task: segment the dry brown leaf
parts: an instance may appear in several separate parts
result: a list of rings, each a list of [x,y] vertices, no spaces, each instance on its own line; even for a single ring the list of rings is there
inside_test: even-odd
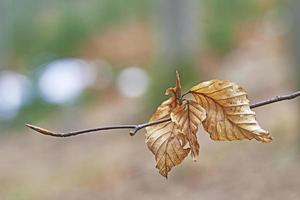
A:
[[[184,159],[189,153],[191,149],[183,147],[186,145],[186,140],[185,135],[180,132],[176,124],[171,121],[167,121],[169,122],[162,123],[152,126],[146,128],[146,137],[145,141],[148,147],[155,156],[156,163],[158,164],[155,167],[159,169],[159,173],[167,178],[169,170],[175,166],[181,163]],[[157,110],[153,115],[150,120],[150,122],[159,120],[169,118],[172,109],[176,103],[176,97],[172,97],[165,101],[159,106]]]
[[[255,113],[250,108],[246,93],[243,88],[229,81],[211,80],[199,84],[191,88],[190,91],[193,95],[198,103],[207,111],[207,117],[203,124],[203,126],[213,140],[235,140],[248,139],[250,140],[254,138],[259,141],[264,142],[270,142],[272,139],[269,133],[261,128],[255,118]]]
[[[172,121],[174,121],[182,132],[182,133],[186,135],[188,141],[191,148],[191,155],[194,161],[196,161],[199,154],[199,148],[200,148],[199,144],[197,140],[197,136],[198,126],[205,120],[206,116],[206,112],[203,107],[202,107],[196,102],[192,100],[185,100],[172,111],[171,116]]]

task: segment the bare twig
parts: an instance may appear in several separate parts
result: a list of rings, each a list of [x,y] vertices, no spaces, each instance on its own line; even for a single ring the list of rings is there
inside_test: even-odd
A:
[[[124,125],[110,126],[97,128],[78,131],[63,133],[58,133],[47,130],[40,127],[29,124],[26,124],[26,126],[42,134],[57,137],[68,137],[86,133],[96,132],[99,131],[117,129],[132,129],[129,134],[132,136],[134,135],[140,130],[147,127],[166,122],[171,121],[170,117],[165,119],[159,120],[157,121],[134,125]],[[271,99],[262,101],[254,104],[250,105],[250,108],[254,108],[281,101],[293,99],[300,96],[300,91],[298,91],[291,94],[286,95],[282,96],[277,96]],[[189,93],[186,93],[182,96],[184,96]]]
[[[166,122],[171,121],[171,118],[168,118],[164,119],[152,122],[149,122],[137,125],[136,126],[131,132],[130,130],[130,135],[133,136],[140,130],[149,126],[150,126]]]
[[[287,95],[279,96],[277,96],[271,99],[263,101],[250,105],[250,108],[254,108],[277,102],[285,100],[290,100],[300,96],[300,91],[298,91]]]
[[[139,125],[126,125],[110,126],[97,128],[89,129],[78,131],[71,132],[65,133],[59,133],[53,132],[43,128],[29,124],[24,124],[28,127],[36,131],[45,135],[47,135],[57,137],[66,137],[75,136],[81,134],[100,131],[106,130],[121,129],[137,129],[137,126]]]
[[[106,130],[121,129],[132,129],[132,131],[130,131],[130,135],[132,136],[134,135],[140,130],[146,127],[162,123],[172,120],[169,118],[165,118],[167,119],[164,119],[148,123],[146,123],[135,125],[122,125],[112,126],[102,127],[77,131],[72,132],[62,133],[53,132],[43,128],[29,124],[24,124],[28,127],[42,134],[51,136],[56,137],[67,137],[74,136],[82,134],[100,131]]]

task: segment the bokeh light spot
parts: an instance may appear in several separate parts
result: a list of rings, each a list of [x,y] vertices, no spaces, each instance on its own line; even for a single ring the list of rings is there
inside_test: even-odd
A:
[[[28,78],[23,75],[12,72],[6,71],[0,73],[0,119],[3,120],[9,120],[15,117],[18,113],[22,105],[25,104],[28,100],[31,93],[31,83]]]
[[[147,73],[142,69],[137,67],[131,67],[123,70],[120,74],[117,80],[117,84],[118,88],[122,95],[126,96],[127,97],[138,97],[142,95],[146,92],[148,86],[149,80]]]
[[[91,75],[90,70],[89,64],[82,60],[72,58],[68,58],[55,61],[46,65],[45,69],[42,73],[38,82],[40,94],[44,100],[50,103],[57,104],[61,104],[71,102],[75,100],[80,96],[83,91],[87,86],[91,85],[94,80],[94,76]]]

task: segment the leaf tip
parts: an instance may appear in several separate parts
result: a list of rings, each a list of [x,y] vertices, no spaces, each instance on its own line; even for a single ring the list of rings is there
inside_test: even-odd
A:
[[[174,71],[176,72],[176,79],[180,79],[179,72],[178,70]]]
[[[168,179],[168,174],[164,175],[162,175],[167,181]]]
[[[267,132],[266,134],[260,136],[259,138],[261,142],[266,143],[270,143],[273,139],[271,135]]]

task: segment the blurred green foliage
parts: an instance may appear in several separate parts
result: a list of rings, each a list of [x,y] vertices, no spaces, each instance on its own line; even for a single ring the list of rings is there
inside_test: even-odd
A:
[[[147,18],[151,9],[151,0],[138,1],[140,0],[129,0],[125,1],[119,0],[104,0],[98,1],[94,0],[84,1],[42,1],[28,0],[24,1],[18,0],[12,0],[9,7],[10,11],[9,18],[13,25],[12,36],[12,49],[11,60],[16,60],[21,61],[22,66],[26,67],[30,65],[45,54],[49,56],[73,56],[77,54],[82,43],[92,34],[96,31],[99,32],[112,24],[119,23],[129,18]],[[232,48],[233,40],[233,33],[235,28],[240,22],[254,17],[259,14],[259,9],[256,1],[250,1],[230,0],[226,1],[216,0],[203,0],[203,9],[204,23],[200,24],[204,27],[206,47],[214,49],[218,53],[223,54]]]
[[[206,46],[212,49],[216,52],[222,55],[229,51],[233,46],[234,32],[236,27],[243,21],[252,19],[256,17],[261,13],[257,1],[253,1],[247,0],[248,1],[234,0],[229,0],[225,1],[219,0],[203,0],[204,10],[203,8],[204,16],[204,21],[203,25],[205,32],[205,38]]]
[[[38,1],[28,0],[24,1],[18,0],[12,0],[11,6],[10,19],[13,25],[12,36],[12,56],[11,60],[21,60],[21,64],[26,66],[31,65],[40,55],[42,58],[45,53],[51,56],[73,56],[77,54],[80,46],[88,37],[96,31],[99,32],[109,25],[118,23],[129,18],[140,17],[146,18],[149,7],[149,1],[129,0],[125,1],[119,0],[104,0],[98,1],[94,0],[86,1]],[[44,52],[42,56],[40,52]]]

